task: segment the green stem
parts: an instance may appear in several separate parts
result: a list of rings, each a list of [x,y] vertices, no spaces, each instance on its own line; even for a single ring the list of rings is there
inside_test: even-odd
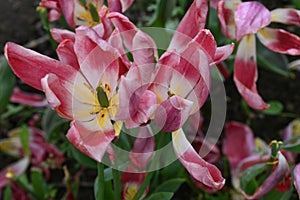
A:
[[[120,176],[120,172],[118,170],[114,169],[112,169],[113,180],[114,188],[114,196],[115,200],[120,200],[121,198],[121,187]]]
[[[97,163],[98,175],[98,185],[97,200],[104,200],[104,183],[105,185],[104,178],[104,165],[100,162]]]
[[[147,176],[146,177],[141,186],[134,197],[133,200],[139,200],[143,194],[152,177],[154,174],[154,172],[148,172]]]

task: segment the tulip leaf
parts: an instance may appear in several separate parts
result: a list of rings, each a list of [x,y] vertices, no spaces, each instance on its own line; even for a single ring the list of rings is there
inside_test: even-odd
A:
[[[104,184],[104,199],[114,199],[114,195],[112,187],[112,182],[110,181],[105,181]],[[98,176],[97,176],[94,183],[94,195],[96,198],[98,191],[99,187],[98,182]],[[110,169],[112,168],[107,168],[104,170],[104,174],[106,169]],[[105,177],[105,174],[104,175]]]
[[[8,184],[7,185],[5,188],[3,196],[3,200],[12,200],[13,199],[11,190],[10,185],[10,183]]]
[[[27,157],[28,156],[30,155],[29,142],[29,131],[27,126],[25,125],[23,125],[20,132],[20,135],[19,135],[22,146],[24,151]]]
[[[185,179],[181,178],[173,178],[175,179],[171,179],[164,182],[155,189],[155,192],[176,192],[181,185],[181,184],[185,182]]]
[[[288,191],[284,192],[280,192],[275,189],[272,190],[268,193],[259,199],[262,200],[275,200],[273,199],[280,200],[286,200],[291,199],[293,192],[293,187],[289,187],[291,188]]]
[[[293,3],[297,9],[300,9],[300,1],[298,0],[292,0]]]
[[[6,59],[0,57],[0,98],[0,112],[4,110],[9,102],[11,96],[16,82],[16,78],[11,69],[9,65],[6,60]]]
[[[151,194],[148,198],[144,199],[146,200],[169,200],[173,197],[174,193],[170,192],[158,192],[156,193]]]
[[[36,168],[34,168],[31,172],[30,176],[32,185],[33,187],[34,193],[37,198],[42,200],[46,200],[48,192],[47,194],[48,189],[45,181],[43,177],[42,171]]]
[[[281,114],[283,110],[283,106],[281,102],[277,101],[271,101],[267,103],[271,106],[266,110],[265,110],[261,112],[267,115],[277,115]]]
[[[300,153],[300,142],[293,144],[286,144],[281,146],[282,149],[292,152],[296,153]]]
[[[97,164],[98,163],[94,160],[90,158],[84,154],[82,153],[78,150],[72,145],[70,145],[71,150],[72,154],[72,155],[77,162],[84,166],[92,168],[96,168]]]

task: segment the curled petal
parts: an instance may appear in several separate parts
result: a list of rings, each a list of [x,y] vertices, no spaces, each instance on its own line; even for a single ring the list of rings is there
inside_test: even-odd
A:
[[[295,168],[294,169],[293,174],[294,172],[294,184],[300,198],[300,164],[297,164]]]
[[[229,161],[231,168],[236,168],[241,160],[249,156],[254,152],[255,146],[254,135],[252,131],[247,125],[237,122],[230,122],[225,125],[225,138],[222,143],[222,150],[223,152],[227,157]]]
[[[150,126],[142,126],[144,127],[139,127],[139,132],[137,137],[134,143],[132,150],[129,154],[130,159],[134,166],[135,166],[142,170],[146,168],[147,165],[151,159],[154,151],[155,149],[155,139]]]
[[[42,96],[38,94],[32,94],[25,92],[21,91],[19,88],[15,87],[13,91],[13,93],[10,99],[11,102],[14,103],[20,103],[25,105],[29,105],[35,107],[44,107],[48,104],[47,103],[46,99]]]
[[[188,42],[189,41],[195,37],[205,26],[207,13],[208,13],[208,8],[207,1],[205,0],[194,0],[194,1],[188,10],[178,26],[175,32],[170,44],[169,49],[175,49],[177,50],[183,48],[181,47],[185,47]]]
[[[279,9],[272,10],[271,13],[271,20],[272,22],[276,22],[286,24],[294,24],[300,26],[300,11],[295,9],[287,8],[277,8]]]
[[[237,88],[239,92],[250,107],[259,110],[264,110],[268,108],[268,104],[266,104],[258,93],[256,87],[257,74],[256,57],[256,50],[255,39],[254,35],[246,35],[242,40],[239,45],[236,56],[234,66],[234,81]]]
[[[255,2],[247,2],[241,3],[239,4],[235,13],[236,33],[236,37],[237,41],[240,41],[245,35],[249,34],[253,34],[257,33],[258,30],[270,24],[270,13],[268,9],[264,7],[261,3],[257,2],[253,1]]]
[[[177,130],[183,126],[187,119],[190,114],[193,104],[194,103],[190,101],[182,98],[176,95],[174,95],[167,100],[161,103],[158,107],[155,113],[155,121],[158,127],[161,131],[168,132],[172,132]]]
[[[246,194],[243,190],[242,192],[246,199],[257,199],[261,197],[269,192],[284,178],[286,173],[289,171],[289,167],[287,162],[284,156],[279,152],[278,153],[278,164],[275,168],[275,169],[256,190],[254,194],[250,195]]]
[[[216,65],[222,62],[228,58],[232,53],[234,49],[234,47],[235,47],[233,43],[232,44],[224,45],[226,46],[217,47],[213,60],[212,64],[211,62],[210,65],[211,66]]]
[[[61,79],[68,82],[72,83],[75,76],[77,72],[74,68],[70,66],[48,57],[40,54],[36,52],[25,48],[19,45],[12,43],[8,42],[5,46],[5,55],[7,59],[9,64],[17,76],[26,83],[31,86],[42,91],[41,80],[46,74],[51,73],[55,74]]]
[[[103,156],[112,140],[113,140],[115,136],[114,131],[103,132],[97,131],[91,131],[86,129],[79,124],[81,123],[76,123],[75,121],[71,121],[71,126],[67,134],[67,137],[70,142],[78,149],[83,153],[88,156],[99,162],[101,162]]]
[[[273,51],[285,54],[294,55],[300,55],[300,38],[296,35],[290,33],[284,30],[280,29],[266,28],[264,28],[259,31],[257,35],[261,43],[262,43],[268,48]]]
[[[51,35],[56,42],[61,43],[63,40],[68,39],[69,39],[74,41],[75,37],[75,33],[65,29],[53,28],[51,30],[50,28]]]
[[[217,167],[207,162],[200,157],[193,148],[186,138],[181,128],[177,131],[172,133],[173,148],[180,161],[187,170],[195,180],[200,182],[209,188],[219,190],[223,187],[225,183],[225,179],[223,178],[221,173]]]
[[[217,7],[218,13],[218,17],[221,27],[222,33],[227,37],[230,39],[234,39],[236,36],[236,29],[234,17],[234,13],[238,4],[242,3],[241,2],[240,0],[220,0]]]
[[[113,12],[125,12],[131,5],[134,1],[135,0],[108,0],[108,5],[112,13]]]

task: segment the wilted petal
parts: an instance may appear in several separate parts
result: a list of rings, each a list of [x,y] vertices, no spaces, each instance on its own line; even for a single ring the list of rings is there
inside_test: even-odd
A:
[[[299,198],[300,196],[300,164],[297,164],[296,167],[295,167],[293,172],[294,176],[294,184],[296,189],[298,193]]]
[[[289,167],[287,162],[284,156],[279,152],[278,153],[278,164],[275,168],[275,169],[256,190],[254,194],[250,195],[246,194],[243,190],[242,192],[244,196],[248,199],[257,199],[261,197],[271,191],[282,179],[289,170]]]
[[[13,179],[22,174],[25,172],[29,164],[29,159],[28,157],[24,157],[24,158],[10,165],[3,169],[0,173],[0,189],[4,187],[9,181],[11,179]]]
[[[161,103],[158,107],[155,113],[155,121],[157,126],[161,131],[168,132],[172,132],[177,130],[182,127],[182,126],[186,121],[188,117],[190,114],[193,104],[194,103],[190,101],[182,98],[176,95],[174,95],[167,100]]]
[[[175,32],[170,44],[169,49],[175,49],[177,50],[182,48],[186,46],[187,43],[191,40],[205,27],[207,14],[208,12],[208,8],[207,1],[205,0],[194,0],[194,1],[188,10],[178,26]]]
[[[262,43],[268,48],[273,51],[285,54],[294,55],[300,55],[300,38],[296,35],[290,33],[282,29],[264,28],[259,31],[257,35],[261,43]]]
[[[26,83],[31,86],[42,91],[41,80],[46,74],[51,73],[55,74],[61,79],[68,82],[72,83],[75,76],[77,72],[74,68],[70,66],[48,57],[40,54],[36,52],[25,48],[19,45],[12,43],[8,42],[5,46],[5,55],[7,59],[9,64],[17,76]]]
[[[237,122],[230,122],[225,125],[225,138],[223,139],[222,146],[222,151],[227,157],[229,161],[231,168],[236,168],[241,160],[249,156],[254,152],[255,146],[254,135],[252,131],[247,125]]]
[[[68,140],[78,149],[83,153],[99,162],[101,162],[103,156],[106,150],[113,139],[114,139],[115,135],[114,131],[110,131],[103,133],[105,132],[95,131],[93,132],[86,129],[79,124],[73,121],[71,124],[71,127],[68,132],[67,135]]]
[[[239,0],[220,0],[217,7],[218,13],[218,17],[221,27],[222,33],[227,37],[230,39],[235,39],[236,35],[236,27],[235,23],[234,14],[236,10],[236,7],[242,2]]]
[[[44,107],[48,104],[47,103],[46,99],[42,96],[38,94],[30,93],[25,92],[20,90],[19,88],[15,87],[13,91],[13,93],[10,99],[10,102],[14,103],[18,103],[35,107]]]
[[[300,26],[300,11],[295,9],[287,8],[277,8],[279,9],[272,10],[271,13],[271,20],[272,22],[276,22],[286,24],[294,24]]]
[[[234,81],[237,88],[239,92],[250,107],[259,110],[264,110],[268,108],[268,104],[265,103],[258,93],[256,87],[257,74],[256,57],[256,44],[254,35],[246,35],[241,41],[238,48],[235,60],[234,67]]]
[[[173,145],[174,150],[179,159],[179,160],[191,175],[196,180],[202,183],[207,187],[214,189],[220,190],[224,185],[225,183],[225,179],[223,178],[221,173],[217,167],[203,160],[197,153],[193,148],[186,138],[182,129],[172,133],[172,137]]]
[[[133,55],[134,62],[137,66],[141,66],[149,64],[153,65],[155,61],[158,58],[156,45],[152,38],[147,34],[138,29],[132,22],[130,22],[128,18],[120,13],[115,12],[109,14],[109,17],[116,28],[119,29],[120,33],[123,37],[125,46]]]
[[[270,13],[268,9],[264,7],[265,6],[258,2],[244,2],[239,4],[235,13],[236,33],[236,37],[237,41],[240,41],[245,35],[249,34],[253,34],[257,33],[258,30],[270,24]]]
[[[145,169],[148,163],[151,159],[153,153],[155,149],[155,139],[150,126],[142,126],[144,127],[139,127],[139,132],[137,137],[134,143],[134,145],[130,153],[129,152],[129,157],[134,166],[138,167],[141,170]]]

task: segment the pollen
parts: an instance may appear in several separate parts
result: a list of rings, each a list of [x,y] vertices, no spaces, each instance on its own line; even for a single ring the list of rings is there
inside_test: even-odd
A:
[[[16,177],[16,173],[15,173],[13,168],[8,168],[6,173],[5,176],[6,178],[11,179],[15,178]]]

